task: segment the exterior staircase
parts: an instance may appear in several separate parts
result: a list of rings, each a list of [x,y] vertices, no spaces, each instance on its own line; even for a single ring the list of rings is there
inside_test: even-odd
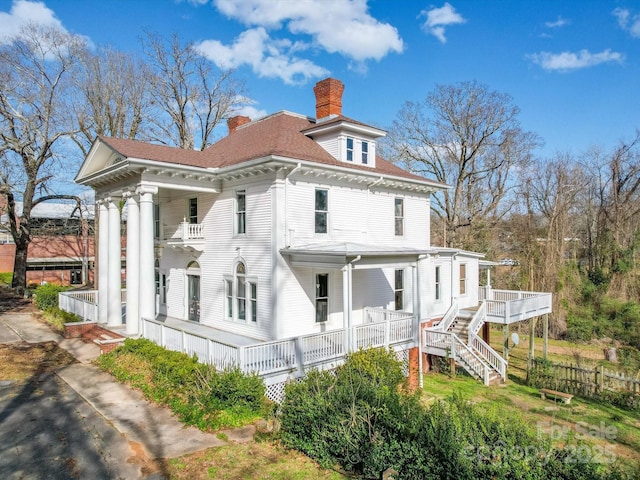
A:
[[[455,302],[436,327],[423,329],[421,336],[422,351],[431,354],[451,358],[468,372],[472,377],[482,381],[485,385],[489,385],[503,382],[506,378],[506,369],[507,363],[496,351],[480,338],[477,334],[486,320],[486,310],[483,304],[471,309],[459,310]]]

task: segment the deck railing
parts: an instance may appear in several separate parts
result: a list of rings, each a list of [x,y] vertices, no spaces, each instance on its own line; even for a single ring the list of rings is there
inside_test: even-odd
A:
[[[483,287],[479,289],[479,299],[483,301],[486,305],[487,313],[487,321],[497,323],[508,324],[528,319],[537,316],[551,313],[552,309],[552,293],[498,290],[488,289]]]
[[[447,331],[448,329],[456,318],[458,314],[459,310],[457,300],[453,299],[452,303],[442,319],[435,328],[442,331]]]
[[[405,318],[413,315],[409,312],[402,311],[396,310],[390,310],[382,308],[368,307],[364,307],[364,323],[373,323],[385,321],[394,320]]]

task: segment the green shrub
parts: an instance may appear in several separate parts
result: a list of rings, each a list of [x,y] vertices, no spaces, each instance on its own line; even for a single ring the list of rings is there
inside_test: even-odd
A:
[[[268,413],[269,406],[265,398],[265,388],[261,379],[256,375],[246,375],[236,368],[218,372],[213,366],[198,363],[197,358],[178,352],[167,350],[146,339],[126,339],[124,345],[109,353],[98,358],[98,366],[111,373],[118,379],[140,389],[147,397],[161,404],[168,405],[184,423],[194,425],[203,430],[213,430],[224,427],[235,427],[245,425]]]
[[[584,463],[572,464],[566,461],[567,451],[554,449],[547,439],[538,437],[518,415],[505,413],[498,405],[469,402],[459,394],[426,408],[421,402],[418,394],[411,393],[405,388],[400,366],[393,353],[374,349],[354,353],[334,372],[311,372],[304,380],[287,385],[285,399],[281,408],[281,439],[285,445],[302,451],[326,466],[341,465],[345,470],[369,478],[379,478],[381,471],[392,468],[399,472],[397,479],[492,479],[496,478],[559,479],[592,479],[619,478],[605,466]]]
[[[48,310],[58,306],[58,294],[69,289],[68,287],[52,284],[44,284],[39,286],[35,289],[34,298],[34,302],[39,310]]]

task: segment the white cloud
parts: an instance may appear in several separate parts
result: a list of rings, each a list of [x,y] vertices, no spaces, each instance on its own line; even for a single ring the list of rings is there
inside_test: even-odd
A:
[[[445,36],[445,27],[452,25],[465,23],[466,21],[455,9],[452,5],[447,2],[441,7],[428,10],[422,10],[419,17],[426,16],[427,18],[421,27],[424,31],[435,36],[441,43],[446,43],[447,40]]]
[[[216,40],[205,40],[194,47],[204,56],[220,67],[225,69],[238,67],[244,64],[251,66],[255,73],[261,77],[280,78],[287,84],[294,84],[303,83],[310,79],[327,75],[328,71],[308,60],[295,57],[292,53],[301,49],[299,44],[295,44],[287,40],[272,40],[264,28],[260,27],[242,32],[229,47]]]
[[[629,9],[624,9],[619,7],[613,10],[612,14],[618,19],[618,23],[620,27],[624,30],[629,32],[631,36],[636,38],[640,38],[640,14],[632,14]]]
[[[56,18],[55,13],[42,2],[23,0],[14,0],[9,12],[0,12],[0,44],[10,42],[18,36],[22,28],[30,23],[54,27],[66,32],[60,21]]]
[[[240,115],[249,117],[252,120],[256,120],[267,116],[267,112],[263,109],[259,109],[254,106],[258,103],[256,101],[248,97],[238,97],[233,101],[236,105],[230,113],[230,116]]]
[[[620,63],[624,62],[624,55],[618,52],[614,52],[609,49],[599,53],[592,53],[587,50],[581,50],[577,53],[573,52],[563,52],[559,53],[541,52],[536,54],[528,55],[528,58],[546,70],[557,71],[570,71],[595,66],[600,64],[613,62]]]
[[[564,19],[560,16],[559,15],[557,19],[558,20],[545,22],[545,26],[548,28],[559,28],[567,25],[571,22],[568,20]]]
[[[295,0],[288,1],[258,0],[247,0],[240,2],[233,0],[214,0],[215,5],[221,13],[252,28],[240,35],[232,45],[226,46],[215,40],[208,40],[201,43],[202,47],[227,64],[250,64],[260,76],[280,76],[288,83],[298,83],[309,78],[327,74],[326,70],[310,61],[294,57],[294,53],[314,47],[330,53],[337,53],[355,62],[358,70],[366,70],[365,63],[369,59],[379,60],[391,52],[402,53],[404,46],[396,28],[389,24],[380,22],[369,14],[366,0]],[[293,35],[307,35],[311,41],[271,40],[267,30],[284,30]],[[255,52],[247,52],[243,45],[250,41],[258,43],[259,39],[264,47],[263,61],[257,62]],[[249,62],[237,56],[241,53],[250,53],[252,58]],[[272,71],[285,67],[283,75],[274,75],[278,71]]]

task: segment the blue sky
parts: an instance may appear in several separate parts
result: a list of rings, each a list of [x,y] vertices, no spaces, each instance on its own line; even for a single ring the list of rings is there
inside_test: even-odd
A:
[[[123,50],[136,50],[144,29],[166,34],[176,33],[198,45],[202,54],[220,66],[236,68],[237,76],[244,81],[253,104],[247,111],[253,118],[283,109],[314,116],[313,84],[328,75],[344,81],[343,114],[384,128],[390,126],[405,100],[420,101],[437,85],[474,79],[511,96],[521,111],[520,118],[523,128],[538,133],[546,144],[537,154],[548,157],[557,152],[581,153],[594,144],[610,150],[618,141],[630,138],[640,126],[640,0],[508,1],[455,0],[435,2],[416,0],[47,0],[38,3],[24,0],[0,0],[0,42],[27,20],[58,24],[69,32],[84,35],[94,44],[108,44]]]

